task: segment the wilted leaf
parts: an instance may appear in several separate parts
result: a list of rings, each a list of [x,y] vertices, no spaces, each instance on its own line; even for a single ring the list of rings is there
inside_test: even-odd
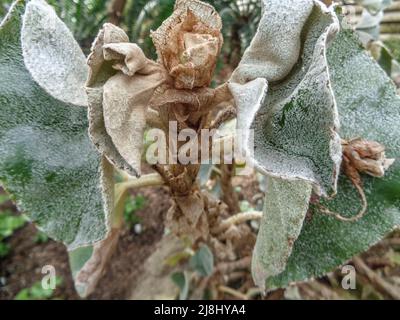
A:
[[[337,112],[331,87],[326,59],[326,45],[335,34],[338,28],[338,22],[335,14],[318,1],[306,0],[293,0],[284,2],[277,0],[264,0],[264,14],[257,33],[250,47],[246,52],[238,68],[234,71],[231,81],[230,88],[235,99],[238,111],[238,129],[254,129],[254,139],[255,149],[253,159],[254,164],[262,173],[275,177],[292,180],[303,180],[313,183],[319,193],[326,195],[334,193],[341,159],[341,151],[340,140],[336,132],[339,126]]]
[[[285,270],[286,264],[291,253],[294,244],[300,232],[306,215],[311,194],[311,186],[309,183],[300,181],[287,181],[273,178],[269,178],[267,184],[267,189],[263,213],[263,217],[261,221],[252,260],[252,273],[254,281],[261,289],[265,290],[265,281],[270,277],[279,274]]]
[[[93,142],[100,152],[106,156],[113,164],[133,175],[140,176],[141,155],[143,150],[143,138],[146,125],[146,115],[149,101],[155,89],[165,81],[165,73],[160,65],[146,58],[141,49],[135,44],[131,44],[123,30],[110,24],[105,24],[92,47],[92,52],[88,59],[88,63],[90,67],[90,74],[87,84],[89,107],[90,136]]]
[[[70,264],[76,290],[81,297],[86,297],[93,292],[99,280],[103,276],[109,261],[118,243],[119,235],[119,229],[112,229],[106,238],[100,242],[90,246],[77,248],[69,253]]]
[[[300,281],[325,274],[337,266],[344,263],[354,255],[367,249],[380,240],[390,231],[400,224],[400,112],[400,99],[396,94],[396,88],[384,72],[362,48],[355,34],[351,30],[343,29],[335,40],[328,52],[328,59],[332,82],[338,107],[341,115],[341,136],[345,139],[359,137],[378,142],[386,147],[387,158],[396,158],[395,162],[386,173],[384,178],[376,178],[363,174],[363,186],[368,202],[367,214],[359,221],[352,223],[339,221],[332,217],[325,216],[315,208],[311,221],[306,223],[295,245],[285,271],[280,275],[267,281],[268,288],[287,286],[291,281]],[[357,192],[346,177],[340,176],[337,196],[331,201],[322,202],[331,210],[349,216],[356,214],[361,206]]]
[[[189,263],[192,269],[196,270],[200,275],[204,276],[208,276],[212,274],[214,266],[214,258],[212,253],[208,247],[204,245],[199,248],[199,249],[192,258],[191,258]]]
[[[0,179],[7,190],[12,194],[20,209],[28,214],[31,219],[37,223],[38,227],[54,239],[62,241],[72,248],[102,240],[107,232],[107,214],[103,207],[102,190],[100,186],[101,174],[101,159],[92,145],[87,134],[88,125],[86,108],[61,101],[50,95],[50,93],[62,94],[63,90],[49,87],[42,88],[40,84],[47,86],[43,79],[35,81],[32,77],[32,68],[43,68],[32,63],[29,70],[24,59],[22,46],[29,49],[29,45],[21,43],[22,16],[25,10],[25,1],[16,1],[12,10],[0,27]],[[43,1],[31,1],[31,13],[42,17],[49,14],[54,17]],[[56,55],[70,42],[65,39],[52,45],[60,47],[47,52],[51,61],[60,61],[61,57],[50,58],[53,53]],[[64,24],[58,19],[53,19],[53,26],[57,31],[58,36],[66,31]],[[75,100],[70,95],[72,89],[68,84],[65,89],[67,101]],[[37,42],[49,40],[41,37],[37,29]],[[61,80],[62,75],[55,75],[58,69],[54,69],[53,77]],[[30,23],[26,23],[24,33],[28,35]],[[87,69],[80,59],[75,62],[81,61],[81,70]],[[35,76],[39,79],[43,73],[39,73]],[[77,101],[84,101],[81,96]],[[46,41],[44,48],[50,44]]]

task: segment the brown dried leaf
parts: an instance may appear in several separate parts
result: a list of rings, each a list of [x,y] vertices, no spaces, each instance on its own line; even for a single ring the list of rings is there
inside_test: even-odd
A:
[[[360,139],[355,139],[353,140],[344,142],[343,151],[344,158],[346,161],[346,167],[351,167],[359,172],[368,174],[374,177],[383,177],[387,169],[394,163],[395,159],[387,159],[385,155],[385,147],[377,142]]]
[[[93,252],[91,257],[85,264],[80,271],[76,274],[75,279],[75,286],[82,297],[86,297],[94,291],[96,287],[98,282],[104,274],[108,263],[111,257],[114,252],[118,242],[120,231],[119,229],[112,229],[104,240],[98,243],[93,246]]]
[[[104,86],[103,102],[104,114],[104,121],[107,132],[110,136],[116,148],[132,169],[136,171],[136,175],[140,176],[140,166],[144,132],[146,125],[146,117],[147,105],[156,87],[160,85],[164,80],[163,74],[156,67],[148,74],[137,74],[132,77],[120,72],[108,80]]]
[[[162,84],[167,77],[162,66],[146,58],[141,49],[135,44],[128,43],[129,39],[122,29],[106,23],[92,47],[92,52],[88,59],[90,74],[87,82],[89,102],[89,131],[92,140],[100,152],[104,154],[113,164],[133,175],[139,176],[141,155],[143,144],[143,137],[147,116],[147,105],[154,92],[155,88]]]

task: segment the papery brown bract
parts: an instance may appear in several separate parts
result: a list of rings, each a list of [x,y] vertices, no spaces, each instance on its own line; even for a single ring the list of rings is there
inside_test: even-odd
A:
[[[209,5],[196,0],[190,0],[188,1],[177,1],[174,12],[156,31],[151,34],[154,44],[157,50],[159,63],[163,65],[174,80],[174,86],[179,89],[192,89],[198,87],[206,87],[210,85],[218,56],[222,47],[223,39],[221,33],[222,24],[219,16],[213,7]]]

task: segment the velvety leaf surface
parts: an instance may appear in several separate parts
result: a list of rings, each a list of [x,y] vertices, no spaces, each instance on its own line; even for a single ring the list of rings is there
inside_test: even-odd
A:
[[[25,8],[25,1],[18,1],[0,28],[0,180],[4,186],[13,196],[21,210],[27,213],[32,220],[45,232],[54,239],[62,241],[71,249],[100,240],[107,234],[106,215],[103,208],[102,191],[100,185],[100,157],[92,146],[88,136],[87,109],[83,107],[65,103],[52,97],[34,81],[23,60],[21,41],[22,14]]]
[[[57,16],[53,8],[47,4],[44,0],[32,0],[27,3],[21,34],[22,44],[24,59],[27,68],[36,82],[48,92],[52,96],[62,101],[78,105],[87,105],[87,100],[84,85],[87,77],[88,69],[85,61],[86,59],[80,47],[67,27]]]
[[[238,111],[238,127],[254,129],[254,164],[259,171],[270,176],[291,180],[304,180],[314,184],[320,194],[326,195],[335,193],[337,176],[341,159],[341,149],[339,137],[336,132],[339,126],[336,107],[330,84],[326,58],[326,45],[339,28],[336,16],[318,1],[307,0],[291,1],[264,0],[265,13],[261,21],[257,34],[231,79],[235,86],[231,84],[230,88],[235,99]],[[261,91],[258,100],[254,95],[254,90],[239,90],[241,86],[256,84],[257,78],[267,79],[268,89],[263,99]],[[258,65],[263,63],[268,66],[265,70]],[[296,56],[283,56],[287,51]],[[256,106],[261,102],[260,107]]]
[[[273,178],[268,178],[267,185],[267,189],[262,218],[252,259],[252,273],[254,281],[260,288],[265,289],[265,281],[270,277],[279,274],[285,270],[287,261],[292,251],[293,246],[301,230],[307,211],[312,189],[309,183],[302,181],[289,181]]]
[[[400,225],[400,113],[400,98],[396,95],[395,86],[385,73],[362,48],[352,30],[344,29],[335,40],[328,52],[328,59],[333,87],[341,118],[341,136],[345,139],[360,137],[378,142],[386,146],[387,158],[397,158],[395,163],[382,179],[363,176],[364,189],[368,202],[368,213],[358,222],[342,222],[324,215],[314,208],[311,221],[307,221],[295,245],[285,271],[280,275],[267,281],[267,287],[283,287],[294,281],[301,281],[316,276],[320,276],[332,270],[337,266],[344,263],[354,255],[364,251],[377,242],[396,226]],[[347,216],[355,215],[360,208],[359,196],[347,178],[340,176],[337,195],[334,200],[323,202],[329,209]]]

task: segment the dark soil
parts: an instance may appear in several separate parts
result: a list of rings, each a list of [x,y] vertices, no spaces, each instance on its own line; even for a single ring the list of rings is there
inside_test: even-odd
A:
[[[146,207],[135,214],[140,217],[143,229],[140,235],[126,228],[123,231],[117,249],[107,270],[94,292],[88,299],[128,299],[131,295],[131,290],[143,269],[143,264],[146,259],[154,250],[155,245],[162,237],[164,230],[164,217],[170,205],[169,191],[164,187],[136,190],[133,195],[142,194],[146,199]],[[56,290],[54,297],[64,299],[80,299],[75,291],[71,275],[65,246],[51,240],[45,243],[35,243],[36,227],[32,224],[28,224],[16,232],[8,240],[12,250],[6,258],[0,259],[0,300],[13,299],[20,290],[30,287],[36,282],[42,279],[41,268],[46,265],[54,265],[57,275],[62,277],[63,283]],[[345,292],[336,284],[341,282],[342,275],[337,271],[323,278],[296,285],[298,291],[278,290],[272,292],[265,298],[274,300],[287,298],[294,299],[391,299],[395,297],[382,288],[382,282],[388,283],[400,294],[400,263],[391,261],[400,250],[400,231],[397,231],[379,244],[361,256],[363,260],[376,275],[375,279],[369,279],[369,275],[361,270],[357,270],[357,276],[358,290],[353,292]],[[240,188],[238,196],[240,201],[247,200],[252,207],[258,207],[262,201],[262,196],[256,176],[249,177],[234,177],[233,182],[234,187]],[[0,210],[11,209],[18,214],[9,201]]]
[[[146,207],[136,213],[141,219],[143,229],[140,234],[136,234],[132,230],[124,229],[116,251],[106,273],[89,299],[124,299],[129,296],[132,285],[132,278],[145,260],[151,253],[155,244],[159,241],[163,233],[163,218],[169,207],[169,198],[168,191],[163,187],[139,190],[135,194],[142,194],[146,199]],[[41,272],[43,265],[54,265],[57,276],[62,276],[63,284],[56,289],[54,297],[65,299],[80,299],[75,291],[71,275],[66,248],[61,244],[51,240],[41,244],[35,243],[34,239],[37,232],[34,224],[30,223],[17,231],[8,240],[12,250],[7,257],[0,259],[0,300],[13,299],[20,290],[30,287],[36,282],[41,280],[43,276]]]

